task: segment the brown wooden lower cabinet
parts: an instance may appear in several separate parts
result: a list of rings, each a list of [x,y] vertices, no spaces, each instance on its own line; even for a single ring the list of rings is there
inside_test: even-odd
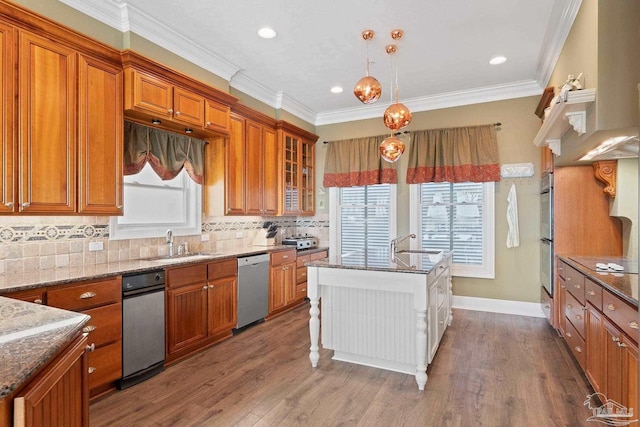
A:
[[[206,346],[232,335],[232,330],[237,324],[237,258],[203,264],[167,269],[167,342],[166,360],[169,364]]]
[[[87,357],[85,351],[87,340],[86,335],[80,335],[41,373],[34,378],[14,399],[14,426],[33,426],[72,427],[89,425],[89,394],[87,374]]]
[[[605,377],[605,352],[602,350],[605,344],[604,339],[604,326],[602,314],[590,304],[587,304],[586,347],[587,355],[585,374],[596,392],[603,392],[603,381]]]
[[[269,315],[277,314],[283,312],[287,309],[296,305],[301,300],[297,298],[298,293],[296,288],[297,282],[296,249],[284,251],[271,254],[269,289]]]

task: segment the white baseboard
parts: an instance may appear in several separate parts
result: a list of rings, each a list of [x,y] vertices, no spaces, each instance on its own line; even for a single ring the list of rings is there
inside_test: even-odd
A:
[[[540,303],[525,302],[493,299],[453,295],[452,308],[457,309],[491,312],[497,313],[518,315],[543,318],[545,316]]]

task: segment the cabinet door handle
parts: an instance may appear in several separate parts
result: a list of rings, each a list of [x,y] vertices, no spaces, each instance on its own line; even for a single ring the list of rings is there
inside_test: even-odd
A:
[[[591,296],[595,296],[597,294],[592,290],[587,293]]]
[[[33,303],[37,304],[41,304],[43,303],[42,299],[38,298],[34,299]]]
[[[304,289],[301,289],[301,292],[306,292],[306,288],[302,288]]]
[[[174,110],[172,109],[168,109],[168,113],[171,114],[172,114]]]
[[[586,307],[582,306],[580,307],[582,311],[586,311],[588,309]]]
[[[181,112],[180,111],[176,111],[175,114],[175,116],[177,116],[181,114]]]
[[[582,320],[582,316],[581,315],[577,315],[574,317],[578,320]]]
[[[630,328],[638,330],[639,328],[639,323],[637,321],[633,320],[627,323]]]
[[[84,333],[88,333],[92,332],[96,330],[96,326],[92,325],[88,325],[84,327],[83,330]]]
[[[285,255],[281,258],[286,259],[290,258],[289,257],[288,255]]]
[[[80,299],[87,299],[95,297],[97,295],[95,292],[89,291],[87,292],[85,292],[80,295]]]
[[[91,344],[86,346],[85,349],[87,352],[91,352],[95,351],[95,343],[91,343]]]
[[[21,204],[22,208],[28,208],[30,206],[30,202],[25,202]]]
[[[209,285],[209,288],[212,289],[214,288],[214,285]]]
[[[580,353],[582,352],[582,350],[580,346],[575,346],[577,347],[574,347],[577,352]]]
[[[12,203],[14,202],[9,202],[5,203],[5,206],[8,208],[12,208],[14,204]]]
[[[204,285],[202,289],[204,290],[207,290],[208,288],[208,286],[206,285],[205,286]]]
[[[567,282],[571,281],[571,277],[566,277],[565,280]]]
[[[617,342],[617,346],[619,347],[626,348],[627,346],[627,344],[623,342]]]
[[[94,367],[89,367],[88,369],[88,373],[91,374],[95,372],[96,370],[96,368]]]
[[[576,284],[575,283],[574,288],[579,289],[581,288],[580,284]]]
[[[572,307],[572,305],[570,304],[568,304],[566,305],[567,309],[571,309]]]
[[[620,341],[618,337],[612,336],[611,339],[612,337],[612,341],[618,343]]]
[[[570,332],[566,332],[566,336],[570,338],[572,338],[572,334]]]
[[[611,311],[615,311],[615,307],[614,304],[610,303],[607,305],[607,309],[609,309]]]

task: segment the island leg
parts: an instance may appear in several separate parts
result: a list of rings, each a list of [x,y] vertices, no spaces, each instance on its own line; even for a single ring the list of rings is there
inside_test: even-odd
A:
[[[416,360],[417,364],[416,371],[416,375],[415,375],[419,390],[423,391],[427,381],[427,376],[426,372],[427,368],[426,364],[427,336],[426,332],[427,328],[426,317],[426,310],[416,310],[417,317],[416,330]]]
[[[309,312],[310,314],[309,326],[310,336],[310,342],[311,342],[309,358],[313,367],[317,367],[319,359],[319,331],[320,327],[319,314],[320,313],[319,306],[319,299],[317,295],[310,298],[310,303],[311,307]]]

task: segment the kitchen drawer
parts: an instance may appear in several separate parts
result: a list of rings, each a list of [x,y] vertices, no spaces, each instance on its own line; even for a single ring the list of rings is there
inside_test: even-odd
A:
[[[323,252],[319,252],[312,254],[310,254],[310,261],[314,261],[320,259],[325,258],[328,256],[327,251],[321,251]]]
[[[311,256],[309,255],[304,255],[300,256],[297,256],[296,261],[297,268],[299,268],[299,269],[306,266],[306,262],[307,263],[311,261]]]
[[[105,346],[88,353],[89,387],[91,389],[116,381],[122,377],[122,345],[120,340],[118,342]]]
[[[298,269],[297,267],[296,283],[300,284],[301,283],[306,283],[307,279],[307,267],[299,267]]]
[[[566,288],[583,306],[585,302],[585,276],[577,270],[569,266],[566,266],[566,273],[565,282]]]
[[[307,295],[307,284],[305,281],[304,283],[300,283],[296,285],[296,295],[295,300],[300,300],[306,297]]]
[[[32,289],[23,291],[13,292],[3,296],[37,304],[46,304],[46,292],[45,288],[40,288],[38,289]]]
[[[234,258],[216,262],[212,262],[207,265],[207,276],[208,280],[213,280],[235,276],[237,276],[237,258]]]
[[[586,277],[585,282],[585,292],[586,300],[590,302],[594,307],[601,311],[602,311],[603,292],[603,288],[599,285]]]
[[[121,302],[122,298],[122,288],[120,275],[106,280],[90,282],[63,288],[52,289],[47,292],[47,303],[51,306],[65,309],[78,311],[86,309],[114,303]]]
[[[565,339],[571,350],[576,359],[583,370],[587,369],[586,368],[586,348],[584,340],[569,321],[566,324]]]
[[[167,287],[173,288],[198,283],[204,283],[207,279],[207,264],[203,263],[200,264],[168,269],[166,271]]]
[[[584,307],[571,293],[566,293],[565,306],[565,315],[566,317],[581,336],[584,337],[586,329],[585,328],[585,312]]]
[[[290,250],[286,250],[277,252],[271,254],[271,266],[277,266],[290,263],[296,261],[296,252],[295,248]]]
[[[96,348],[118,341],[122,340],[122,303],[116,303],[88,310],[82,312],[92,317],[82,330],[89,333],[88,340],[89,344],[94,343]]]
[[[626,334],[637,343],[638,341],[638,312],[636,308],[629,305],[607,290],[603,290],[603,313],[610,319]]]
[[[554,314],[553,305],[553,299],[547,292],[545,288],[541,285],[541,307],[543,312],[551,325],[553,325],[553,312]]]

